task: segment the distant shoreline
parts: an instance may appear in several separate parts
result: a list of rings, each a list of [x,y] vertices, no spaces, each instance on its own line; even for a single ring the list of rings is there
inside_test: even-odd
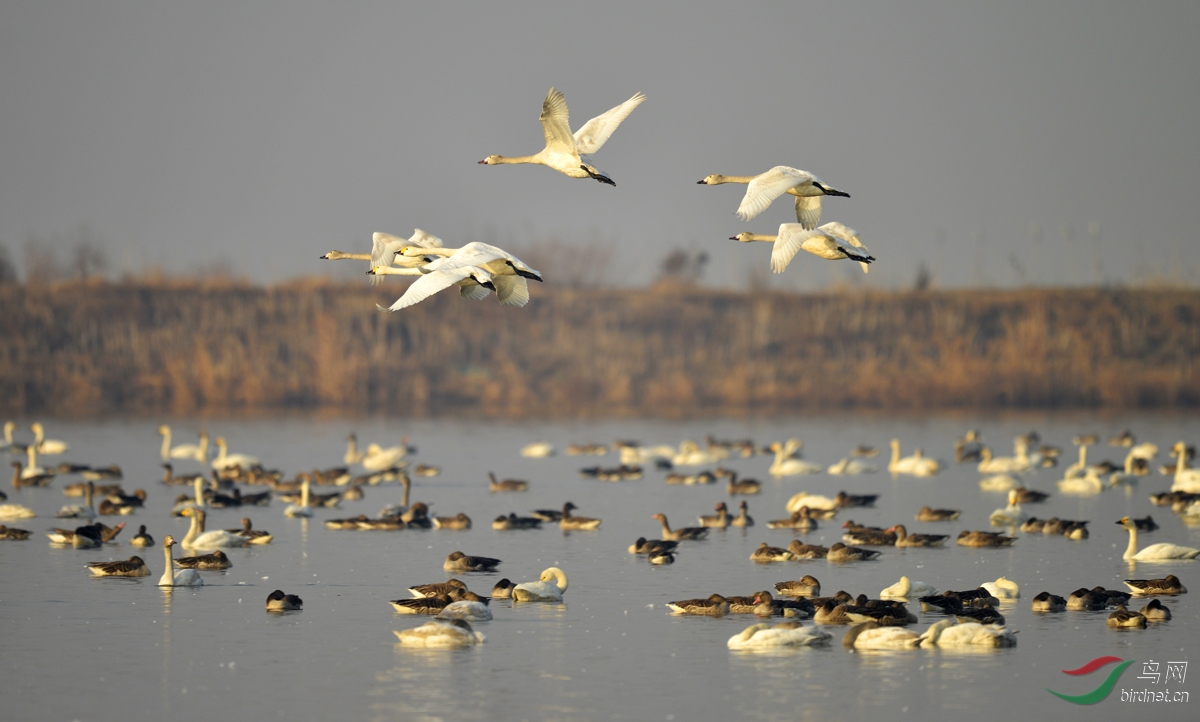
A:
[[[832,410],[914,414],[955,411],[1192,409],[1200,405],[1200,291],[1183,289],[1043,289],[899,292],[763,293],[718,291],[682,285],[630,290],[537,287],[527,308],[515,309],[444,294],[394,315],[378,312],[374,303],[394,300],[399,284],[370,287],[311,279],[268,287],[187,282],[146,285],[74,282],[42,286],[0,285],[0,412],[9,415],[258,415],[293,411],[316,415],[477,416],[492,418],[716,417],[777,416]]]

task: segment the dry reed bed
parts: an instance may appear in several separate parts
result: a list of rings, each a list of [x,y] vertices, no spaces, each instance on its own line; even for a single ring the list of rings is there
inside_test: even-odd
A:
[[[398,284],[379,289],[306,280],[269,288],[202,284],[0,286],[0,411],[6,414],[174,413],[261,411],[302,407],[413,414],[476,413],[495,416],[655,415],[783,413],[804,408],[948,409],[1193,407],[1200,404],[1200,292],[1178,290],[1041,290],[842,294],[745,294],[694,289],[588,290],[540,288],[524,310],[466,301],[447,293],[394,315],[377,312],[373,304],[393,300]]]

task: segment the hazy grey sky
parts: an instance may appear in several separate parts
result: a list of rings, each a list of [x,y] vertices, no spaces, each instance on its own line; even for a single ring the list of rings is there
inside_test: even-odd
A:
[[[514,247],[547,239],[616,245],[612,279],[646,282],[672,247],[705,250],[713,258],[705,280],[717,286],[742,286],[751,268],[767,269],[769,247],[726,240],[743,229],[768,234],[795,216],[783,200],[748,223],[733,216],[743,189],[695,185],[707,173],[754,174],[782,164],[809,170],[853,197],[826,199],[824,218],[854,226],[878,259],[866,281],[881,287],[908,286],[923,260],[943,286],[1012,285],[1021,278],[1039,284],[1129,282],[1200,272],[1195,232],[1200,161],[1198,2],[916,0],[908,3],[487,3],[14,0],[0,4],[0,238],[16,258],[29,237],[71,239],[85,223],[119,269],[156,265],[179,272],[223,259],[263,282],[309,274],[360,275],[364,264],[317,261],[328,249],[365,250],[376,229],[406,235],[419,226],[454,244],[490,237]],[[648,96],[596,157],[616,188],[531,166],[477,166],[488,154],[525,155],[541,149],[540,102],[552,84],[565,92],[574,127],[641,91]],[[861,274],[854,265],[804,257],[771,283],[778,288],[812,288]]]

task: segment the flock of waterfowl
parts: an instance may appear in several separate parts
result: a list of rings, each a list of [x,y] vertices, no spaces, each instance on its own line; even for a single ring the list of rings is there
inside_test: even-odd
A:
[[[377,517],[328,518],[323,525],[337,530],[472,529],[468,515],[430,516],[426,502],[410,502],[409,443],[358,451],[356,436],[349,436],[343,466],[300,473],[288,481],[247,454],[230,454],[221,438],[216,459],[208,460],[206,434],[195,445],[171,446],[170,430],[163,426],[161,455],[167,470],[162,483],[189,485],[195,493],[178,497],[172,513],[190,520],[189,530],[179,543],[188,555],[174,557],[175,536],[165,535],[162,587],[202,587],[203,572],[225,570],[233,564],[223,549],[272,542],[273,535],[244,518],[240,529],[207,529],[209,509],[271,504],[272,499],[291,501],[284,515],[309,517],[315,509],[332,508],[368,486],[394,482],[403,485],[403,503],[387,505]],[[667,603],[673,615],[786,617],[782,625],[755,624],[728,640],[733,650],[828,643],[831,633],[801,625],[806,618],[822,626],[855,625],[842,642],[849,648],[880,648],[968,645],[1007,646],[1016,642],[997,607],[1019,597],[1019,585],[1002,577],[973,589],[942,591],[906,576],[874,597],[843,592],[821,598],[821,582],[807,574],[743,596],[718,593]],[[1019,540],[1018,533],[1059,535],[1078,542],[1089,539],[1088,521],[1032,518],[1022,506],[1043,503],[1052,493],[1026,488],[1019,475],[1056,465],[1060,451],[1044,444],[1030,454],[1038,439],[1031,434],[1017,438],[1014,457],[997,457],[973,431],[957,443],[955,464],[976,464],[985,489],[995,489],[997,472],[1009,476],[1008,504],[988,516],[996,530],[962,529],[956,534],[910,533],[902,522],[883,528],[841,521],[842,540],[826,548],[794,537],[786,547],[762,541],[749,559],[764,566],[818,558],[829,560],[831,574],[843,563],[870,562],[893,548],[941,548],[953,537],[960,547],[1009,547]],[[66,452],[67,443],[45,439],[38,424],[31,444],[14,442],[12,422],[6,425],[5,449],[11,454],[26,453],[28,464],[14,463],[14,488],[37,476],[41,488],[58,478],[81,474],[87,480],[62,488],[66,495],[83,494],[84,503],[64,506],[57,516],[87,522],[75,528],[57,528],[46,533],[52,544],[88,549],[113,543],[126,524],[106,525],[97,517],[135,514],[148,494],[127,494],[116,484],[98,482],[122,478],[119,467],[108,465],[98,477],[87,465],[40,466],[36,459]],[[412,598],[390,601],[397,613],[436,615],[424,626],[397,632],[401,644],[440,647],[472,645],[484,640],[468,623],[491,620],[490,598],[508,598],[516,602],[561,602],[569,584],[564,570],[551,566],[534,581],[515,584],[504,578],[485,596],[471,591],[458,579],[409,587]],[[682,467],[719,463],[731,457],[774,456],[768,472],[779,478],[832,469],[799,457],[804,444],[794,439],[760,447],[750,441],[724,442],[710,438],[706,444],[651,447],[631,442],[615,443],[624,473],[608,479],[617,482],[642,477],[648,468],[660,472],[665,483],[715,484],[725,478],[728,495],[758,495],[762,485],[721,466],[689,475]],[[1031,610],[1041,613],[1111,609],[1107,626],[1128,628],[1171,619],[1171,610],[1157,598],[1137,611],[1125,607],[1132,598],[1183,594],[1188,591],[1177,576],[1124,579],[1131,592],[1082,586],[1065,597],[1043,590],[1032,599]],[[743,498],[735,516],[723,500],[695,526],[672,527],[663,511],[649,516],[660,524],[660,539],[639,538],[628,549],[658,566],[672,564],[684,548],[697,555],[711,532],[757,526]],[[1155,445],[1112,440],[1130,449],[1122,465],[1086,463],[1087,449],[1096,439],[1079,437],[1079,461],[1065,471],[1059,493],[1099,493],[1068,482],[1095,479],[1100,489],[1129,488],[1154,473]],[[803,536],[848,509],[873,507],[880,495],[839,493],[831,497],[801,491],[787,500],[788,517],[763,524]],[[1192,448],[1181,442],[1172,447],[1173,464],[1160,469],[1173,480],[1169,491],[1149,496],[1154,504],[1168,505],[1184,519],[1200,515],[1200,493]],[[1138,536],[1160,529],[1149,515],[1115,521],[1129,536],[1123,559],[1132,562],[1178,562],[1197,558],[1200,549],[1164,542],[1138,548]],[[553,522],[564,531],[597,530],[603,520],[573,515],[576,506],[568,500],[560,509],[534,509],[525,517],[510,511],[494,518],[493,529],[536,529]],[[937,474],[951,464],[917,453],[905,459],[894,439],[888,469],[894,476]],[[90,562],[86,569],[96,576],[144,577],[153,575],[144,559],[136,555],[124,560]],[[456,551],[446,557],[442,569],[452,573],[496,573],[502,560]],[[862,464],[834,463],[838,474],[875,472],[875,448],[858,447],[849,456]],[[917,521],[934,524],[955,523],[963,510],[924,507],[916,515]],[[531,488],[529,482],[488,474],[488,492],[518,494]],[[300,598],[275,590],[265,604],[273,612],[300,610]],[[921,634],[903,629],[921,619],[906,606],[912,602],[939,619]],[[554,456],[554,447],[543,441],[520,450],[529,459]],[[204,463],[206,471],[175,476],[170,460]],[[0,525],[0,540],[28,540],[32,532]],[[0,520],[30,517],[28,508],[0,505]],[[144,524],[129,543],[142,549],[155,545]],[[568,449],[573,454],[606,455],[611,449],[595,444]],[[580,470],[585,479],[607,478],[596,466]],[[265,485],[270,490],[255,494],[241,491],[239,485]],[[97,493],[112,505],[95,507]],[[336,489],[329,493],[314,493],[312,486]]]
[[[380,232],[373,233],[371,252],[328,251],[320,259],[368,261],[373,283],[388,275],[417,278],[397,301],[382,310],[396,311],[415,304],[443,290],[457,286],[462,297],[480,301],[494,292],[500,304],[522,307],[530,300],[527,280],[542,281],[542,275],[514,255],[489,243],[473,242],[458,248],[446,248],[440,238],[417,228],[409,239]],[[735,215],[742,220],[751,220],[785,194],[795,197],[796,223],[782,223],[774,235],[743,232],[730,239],[745,243],[766,242],[773,244],[769,267],[776,273],[782,273],[800,250],[828,260],[850,259],[859,263],[865,273],[875,259],[860,241],[858,232],[836,221],[819,226],[823,196],[850,197],[809,172],[785,166],[777,166],[755,176],[710,175],[697,182],[704,185],[741,184],[748,186]],[[484,165],[527,164],[544,165],[572,178],[590,178],[615,187],[615,181],[595,167],[592,157],[627,117],[646,99],[641,92],[571,132],[567,102],[561,92],[552,87],[543,101],[540,120],[546,146],[533,155],[514,157],[491,155],[478,162]]]

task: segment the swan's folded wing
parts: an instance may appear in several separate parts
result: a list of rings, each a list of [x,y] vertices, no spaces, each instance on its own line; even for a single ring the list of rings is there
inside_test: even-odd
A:
[[[487,298],[490,293],[489,289],[476,283],[468,283],[460,287],[460,297],[478,301]]]
[[[854,246],[861,249],[865,253],[869,254],[869,251],[861,242],[857,231],[839,222],[834,221],[821,225],[819,229],[842,239]],[[864,273],[869,272],[869,266],[867,262],[859,261]],[[816,199],[820,199],[819,195]]]
[[[493,282],[496,287],[498,301],[502,304],[518,307],[523,307],[528,303],[530,298],[526,278],[516,275],[494,275]]]
[[[796,196],[795,206],[797,221],[806,229],[810,230],[816,228],[821,218],[822,206],[821,196]]]
[[[409,286],[405,293],[394,303],[387,310],[396,311],[414,305],[434,294],[441,291],[470,276],[470,271],[466,269],[454,269],[452,270],[437,270],[424,275]]]
[[[806,230],[799,224],[782,224],[773,247],[771,258],[771,268],[774,273],[782,273],[787,267],[798,251],[802,249],[805,242],[816,236],[832,239],[819,231],[813,230]]]
[[[645,96],[640,92],[620,105],[590,120],[575,132],[574,137],[578,153],[583,154],[591,154],[597,152],[604,144],[623,120],[639,105],[645,100]]]
[[[750,220],[767,208],[772,202],[793,187],[812,182],[813,176],[805,171],[783,166],[777,166],[751,180],[747,187],[746,193],[736,213],[743,220]]]
[[[564,97],[561,92],[552,87],[544,100],[540,120],[543,127],[547,150],[573,155],[576,154],[575,141],[569,130],[569,111]]]

